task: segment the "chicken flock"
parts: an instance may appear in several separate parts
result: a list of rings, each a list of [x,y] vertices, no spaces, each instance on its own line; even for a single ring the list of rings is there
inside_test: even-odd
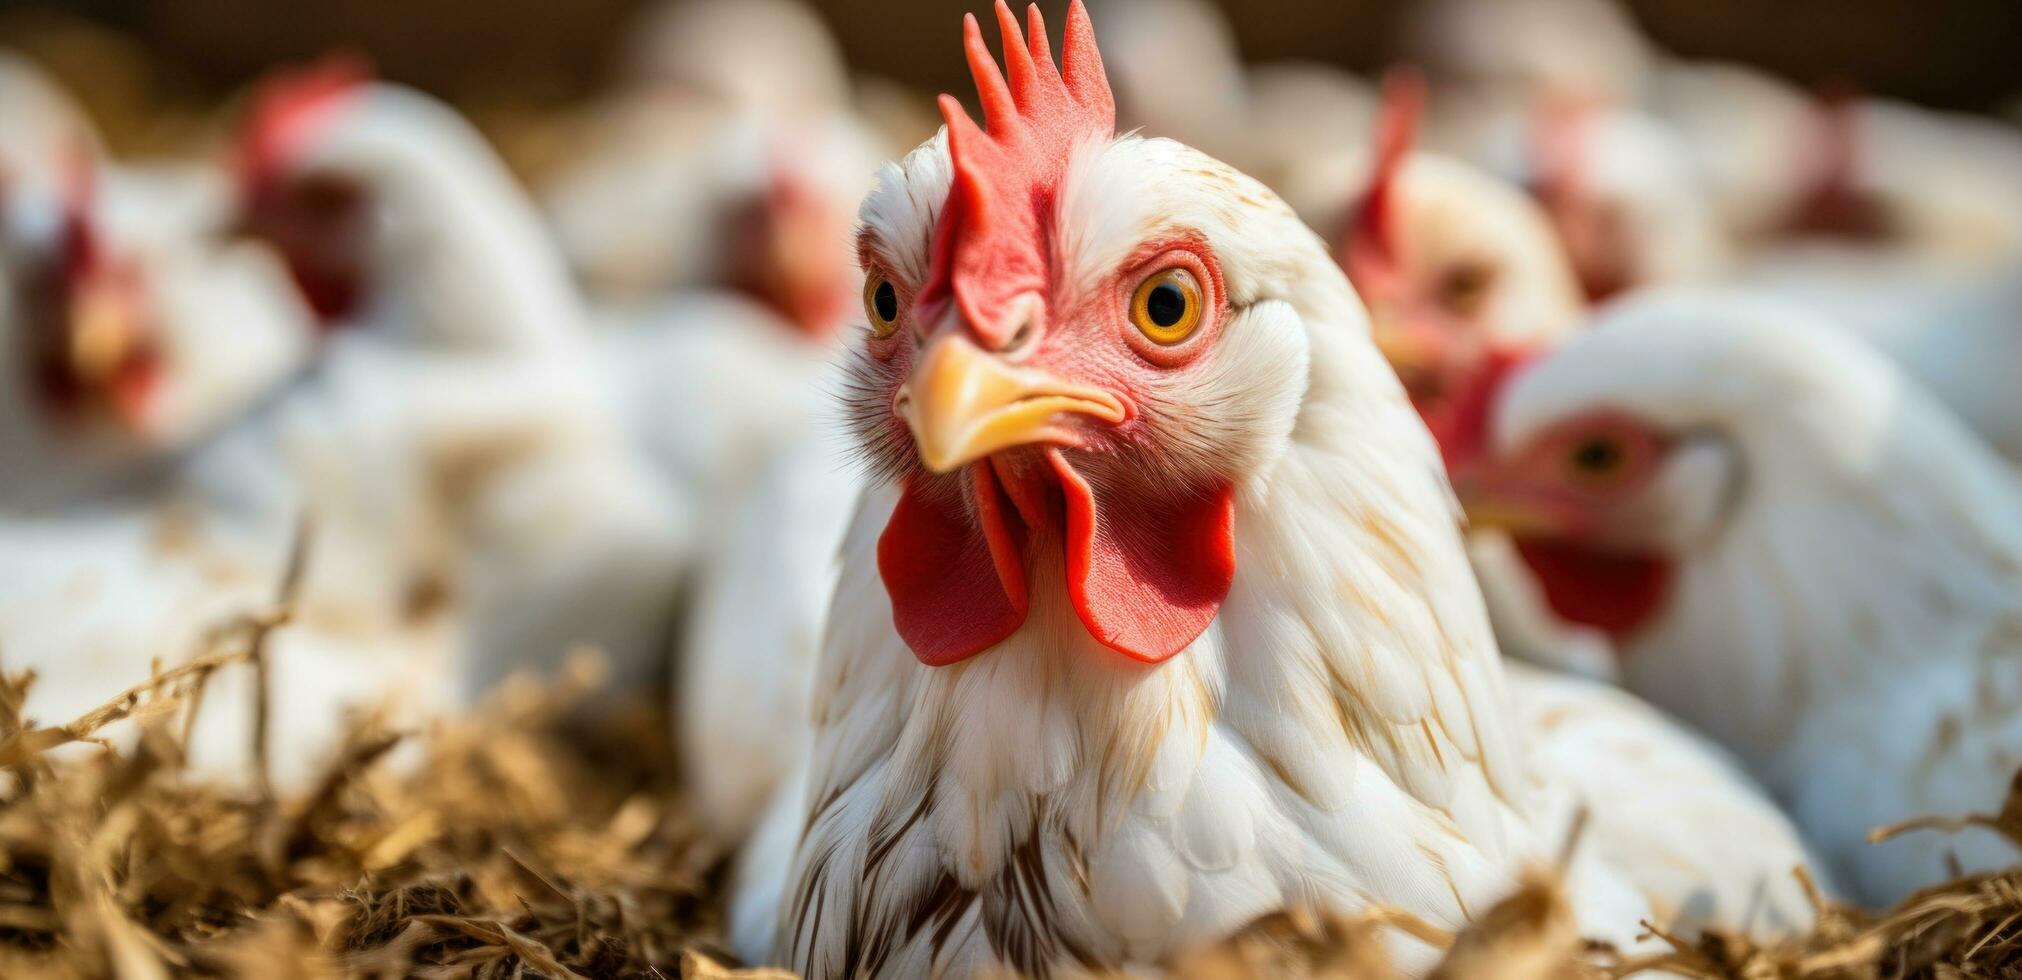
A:
[[[1244,64],[1218,7],[1188,0],[1072,0],[1054,37],[1036,7],[969,18],[960,35],[981,113],[853,77],[818,19],[787,0],[676,0],[634,30],[617,86],[583,117],[564,164],[530,192],[456,111],[341,56],[275,74],[223,113],[230,136],[191,160],[113,159],[71,99],[25,58],[0,54],[0,657],[40,675],[26,711],[52,722],[99,704],[234,615],[270,610],[292,554],[307,560],[269,657],[273,777],[299,787],[363,709],[418,723],[584,644],[609,655],[613,698],[663,690],[702,821],[739,851],[727,902],[731,944],[743,958],[825,978],[1150,967],[1284,905],[1393,908],[1456,929],[1511,889],[1523,867],[1562,854],[1582,934],[1632,952],[1653,942],[1641,923],[1777,934],[1811,923],[1800,867],[1829,894],[1880,906],[1956,872],[2016,863],[1992,832],[1866,842],[1870,829],[1920,815],[1997,809],[2022,752],[2022,137],[2011,124],[1793,85],[1748,68],[1668,58],[1601,0],[1437,0],[1416,10],[1380,83],[1319,63]],[[252,764],[251,674],[222,676],[192,739],[193,764],[221,779],[245,778]],[[1399,961],[1427,970],[1436,951],[1400,933]]]

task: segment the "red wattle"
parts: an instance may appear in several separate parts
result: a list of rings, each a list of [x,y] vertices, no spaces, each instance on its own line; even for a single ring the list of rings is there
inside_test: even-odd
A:
[[[325,332],[333,330],[347,321],[358,311],[363,302],[363,288],[354,278],[343,275],[321,273],[299,262],[291,262],[288,267],[299,294],[317,317],[317,330]]]
[[[1613,638],[1622,639],[1642,627],[1661,607],[1668,594],[1674,571],[1672,564],[1661,557],[1606,551],[1558,539],[1521,539],[1516,543],[1520,555],[1536,576],[1553,611],[1564,619],[1599,629]]]
[[[1164,661],[1186,647],[1212,622],[1231,586],[1235,569],[1233,488],[1225,484],[1206,494],[1182,496],[1177,502],[1135,500],[1130,507],[1110,506],[1099,513],[1092,490],[1056,450],[1047,453],[1062,487],[1065,505],[1067,582],[1071,603],[1091,634],[1104,645],[1146,664]]]
[[[909,478],[878,545],[878,568],[891,600],[896,629],[919,660],[930,666],[947,666],[980,653],[1014,633],[1026,617],[1028,602],[1023,566],[1024,526],[1006,519],[1004,494],[987,463],[967,468],[977,516],[971,520],[957,494],[933,491],[919,475]]]

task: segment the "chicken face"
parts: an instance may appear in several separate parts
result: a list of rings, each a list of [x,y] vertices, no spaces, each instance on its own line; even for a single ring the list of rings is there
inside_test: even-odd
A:
[[[1867,420],[1849,415],[1841,433],[1805,431],[1810,421],[1775,404],[1786,399],[1801,401],[1824,382],[1798,360],[1802,337],[1777,328],[1787,312],[1734,299],[1658,294],[1626,303],[1500,393],[1491,414],[1489,453],[1456,476],[1456,485],[1473,523],[1510,530],[1555,610],[1568,619],[1604,629],[1619,640],[1634,641],[1675,608],[1681,568],[1729,550],[1738,515],[1766,497],[1769,485],[1793,489],[1846,470],[1867,450],[1846,443],[1846,433],[1862,431]]]
[[[823,180],[803,171],[804,164],[777,158],[765,185],[748,201],[735,222],[728,246],[731,283],[772,305],[811,340],[825,343],[847,319],[855,288],[849,273],[848,244],[852,222],[847,206],[836,200]]]
[[[271,80],[257,95],[241,136],[238,170],[242,200],[241,229],[270,243],[284,259],[304,299],[326,326],[356,314],[365,292],[372,220],[363,181],[339,170],[316,166],[305,155],[316,134],[331,125],[367,80],[360,65],[338,59]]]
[[[1449,160],[1410,153],[1423,103],[1423,83],[1409,74],[1394,74],[1386,83],[1373,171],[1367,189],[1354,204],[1336,255],[1370,309],[1373,335],[1450,458],[1473,440],[1471,419],[1481,398],[1512,368],[1570,331],[1583,314],[1574,275],[1543,213],[1519,191]]]
[[[1508,120],[1516,138],[1497,155],[1513,157],[1509,171],[1520,174],[1551,220],[1588,301],[1599,303],[1640,288],[1715,278],[1727,260],[1729,248],[1703,180],[1685,165],[1689,155],[1676,134],[1654,119],[1632,111],[1571,102],[1546,102],[1525,118]]]
[[[1234,575],[1233,521],[1238,490],[1286,441],[1303,387],[1304,336],[1288,304],[1276,301],[1271,236],[1303,233],[1291,213],[1251,180],[1177,143],[1114,137],[1112,104],[1084,10],[1071,6],[1061,68],[1053,69],[1036,7],[1028,13],[1028,38],[1002,3],[998,5],[1010,83],[998,73],[972,17],[965,39],[989,125],[980,129],[950,97],[942,99],[948,134],[889,169],[865,207],[861,254],[868,335],[854,371],[851,414],[872,464],[904,488],[879,545],[879,563],[900,634],[923,662],[940,666],[980,653],[1019,629],[1030,607],[1028,580],[1064,582],[1074,612],[1097,640],[1130,658],[1157,663],[1185,648],[1213,619]]]
[[[91,214],[96,180],[89,160],[80,154],[68,165],[59,216],[49,246],[32,263],[22,289],[29,329],[23,331],[32,386],[43,409],[60,425],[90,426],[106,420],[128,434],[142,435],[151,427],[162,378],[163,356],[137,264],[107,248]]]
[[[1535,575],[1552,610],[1568,621],[1592,626],[1620,639],[1640,628],[1661,607],[1673,572],[1667,544],[1652,528],[1651,519],[1664,510],[1659,480],[1676,437],[1628,413],[1600,407],[1571,417],[1528,440],[1508,461],[1462,473],[1459,482],[1473,525],[1503,529],[1514,536],[1519,554]]]
[[[1931,733],[1846,712],[1853,704],[1913,704],[1935,723],[1934,686],[1905,682],[1953,656],[1989,656],[2015,614],[2015,554],[2022,553],[2014,472],[1893,364],[1835,324],[1766,300],[1711,289],[1633,296],[1512,383],[1495,404],[1489,455],[1455,484],[1473,519],[1510,527],[1530,546],[1524,556],[1547,590],[1570,601],[1560,610],[1617,630],[1622,684],[1739,751],[1781,793],[1818,772],[1820,749],[1839,759],[1892,758],[1880,750],[1850,756],[1846,737],[1821,737],[1814,723],[1850,718],[1894,747]],[[1813,800],[1857,850],[1868,828],[1899,816],[1872,812],[1843,820],[1843,791]],[[1961,668],[1956,703],[1971,704],[1983,676]],[[1619,459],[1604,487],[1578,471],[1611,456]],[[1838,771],[1863,785],[1874,773],[1864,765]],[[1613,437],[1615,450],[1581,449],[1584,440]],[[1920,748],[1893,758],[1934,759]],[[1586,589],[1585,613],[1569,600]]]

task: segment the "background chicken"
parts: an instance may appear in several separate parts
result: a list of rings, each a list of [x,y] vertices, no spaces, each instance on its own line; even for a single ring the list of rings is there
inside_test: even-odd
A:
[[[2016,859],[1989,834],[1860,843],[1874,822],[1991,808],[2016,764],[2006,731],[2016,478],[1956,424],[2021,455],[2022,134],[1981,114],[2018,85],[2001,45],[2022,23],[2000,0],[1838,0],[1830,11],[1636,0],[1107,0],[1056,49],[1001,7],[1004,60],[974,34],[959,55],[926,0],[593,0],[585,4],[43,3],[0,16],[0,750],[0,974],[209,971],[709,975],[727,947],[827,976],[1190,970],[1259,951],[1430,972],[1446,933],[1570,969],[1675,946],[1679,973],[2003,969],[2016,898],[1945,865],[2005,872]],[[130,723],[37,767],[35,730],[107,701],[154,711],[178,692],[120,693],[197,653],[243,654],[264,635],[262,665],[213,676],[178,766],[172,732],[135,751]],[[302,795],[336,745],[389,729],[417,748]],[[549,671],[578,644],[610,653],[616,672],[578,671],[471,700],[510,671]],[[1835,896],[1874,902],[1950,877],[1918,910],[1850,918]],[[1533,421],[1577,403],[1616,413],[1577,443]],[[959,85],[967,67],[983,112],[921,94]],[[1649,453],[1663,477],[1605,478]],[[1681,282],[1748,292],[1650,295]]]
[[[1876,354],[1800,310],[1726,293],[1685,293],[1628,302],[1510,385],[1494,405],[1490,460],[1460,483],[1473,519],[1514,528],[1555,610],[1616,637],[1625,684],[1727,743],[1792,810],[1810,839],[1866,901],[1884,903],[1944,876],[1947,853],[1974,869],[2004,866],[2014,854],[1993,835],[1915,836],[1868,846],[1868,830],[1920,814],[1994,810],[2017,758],[2013,676],[2016,672],[2022,495],[2010,471],[1937,403]]]
[[[849,77],[833,40],[815,13],[789,0],[756,3],[686,0],[655,8],[635,39],[628,75],[584,127],[586,144],[545,188],[544,205],[558,240],[586,285],[601,297],[645,301],[674,289],[718,288],[748,292],[819,342],[825,339],[856,298],[849,277],[849,226],[854,204],[868,188],[868,175],[893,151],[853,106]]]
[[[1324,246],[1260,185],[1174,142],[1113,137],[1113,108],[1085,12],[1072,4],[1057,74],[1035,11],[1024,31],[1000,3],[1008,86],[970,19],[965,41],[990,129],[944,100],[950,131],[887,172],[863,208],[868,330],[853,368],[851,419],[881,478],[850,529],[818,677],[803,833],[779,901],[775,954],[811,975],[884,975],[1154,961],[1285,901],[1392,904],[1451,927],[1510,884],[1515,867],[1563,834],[1549,799],[1566,784],[1530,767],[1460,542],[1434,447],[1368,337],[1359,304]],[[1623,869],[1584,859],[1576,872],[1585,927],[1626,945],[1647,905]],[[1725,777],[1700,786],[1704,807],[1726,799],[1767,815],[1749,791]]]
[[[1679,136],[1659,120],[1633,109],[1544,101],[1528,112],[1511,112],[1490,125],[1467,154],[1470,159],[1530,191],[1547,212],[1588,300],[1597,303],[1639,288],[1713,280],[1726,274],[1733,259],[1731,240]]]
[[[0,233],[0,339],[0,402],[0,441],[11,463],[0,478],[0,505],[12,510],[49,509],[138,476],[221,429],[304,363],[312,325],[275,257],[262,248],[218,240],[191,214],[114,199],[126,192],[158,205],[164,198],[152,188],[134,189],[130,173],[110,172],[93,156],[64,153],[51,183],[24,183],[8,193],[6,230]]]
[[[619,688],[641,685],[661,672],[687,528],[681,510],[632,452],[609,392],[596,371],[584,306],[528,200],[469,126],[421,93],[365,81],[340,64],[276,83],[261,99],[242,138],[247,225],[274,242],[335,331],[303,398],[327,405],[306,438],[325,465],[342,465],[348,452],[385,462],[346,481],[360,500],[377,500],[389,529],[407,526],[406,514],[434,514],[461,560],[455,585],[469,592],[466,679],[478,690],[515,668],[554,664],[572,643],[593,643],[612,654]],[[271,437],[287,444],[296,430],[286,425]]]

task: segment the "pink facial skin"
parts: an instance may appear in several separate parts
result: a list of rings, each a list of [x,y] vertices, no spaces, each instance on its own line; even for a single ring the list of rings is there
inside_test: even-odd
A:
[[[1644,534],[1638,504],[1658,474],[1672,441],[1667,435],[1626,413],[1602,409],[1579,414],[1538,435],[1519,451],[1501,458],[1480,457],[1460,469],[1454,483],[1475,523],[1501,527],[1515,536],[1519,553],[1537,577],[1554,612],[1569,621],[1594,627],[1620,640],[1631,636],[1648,624],[1668,598],[1676,563]]]

